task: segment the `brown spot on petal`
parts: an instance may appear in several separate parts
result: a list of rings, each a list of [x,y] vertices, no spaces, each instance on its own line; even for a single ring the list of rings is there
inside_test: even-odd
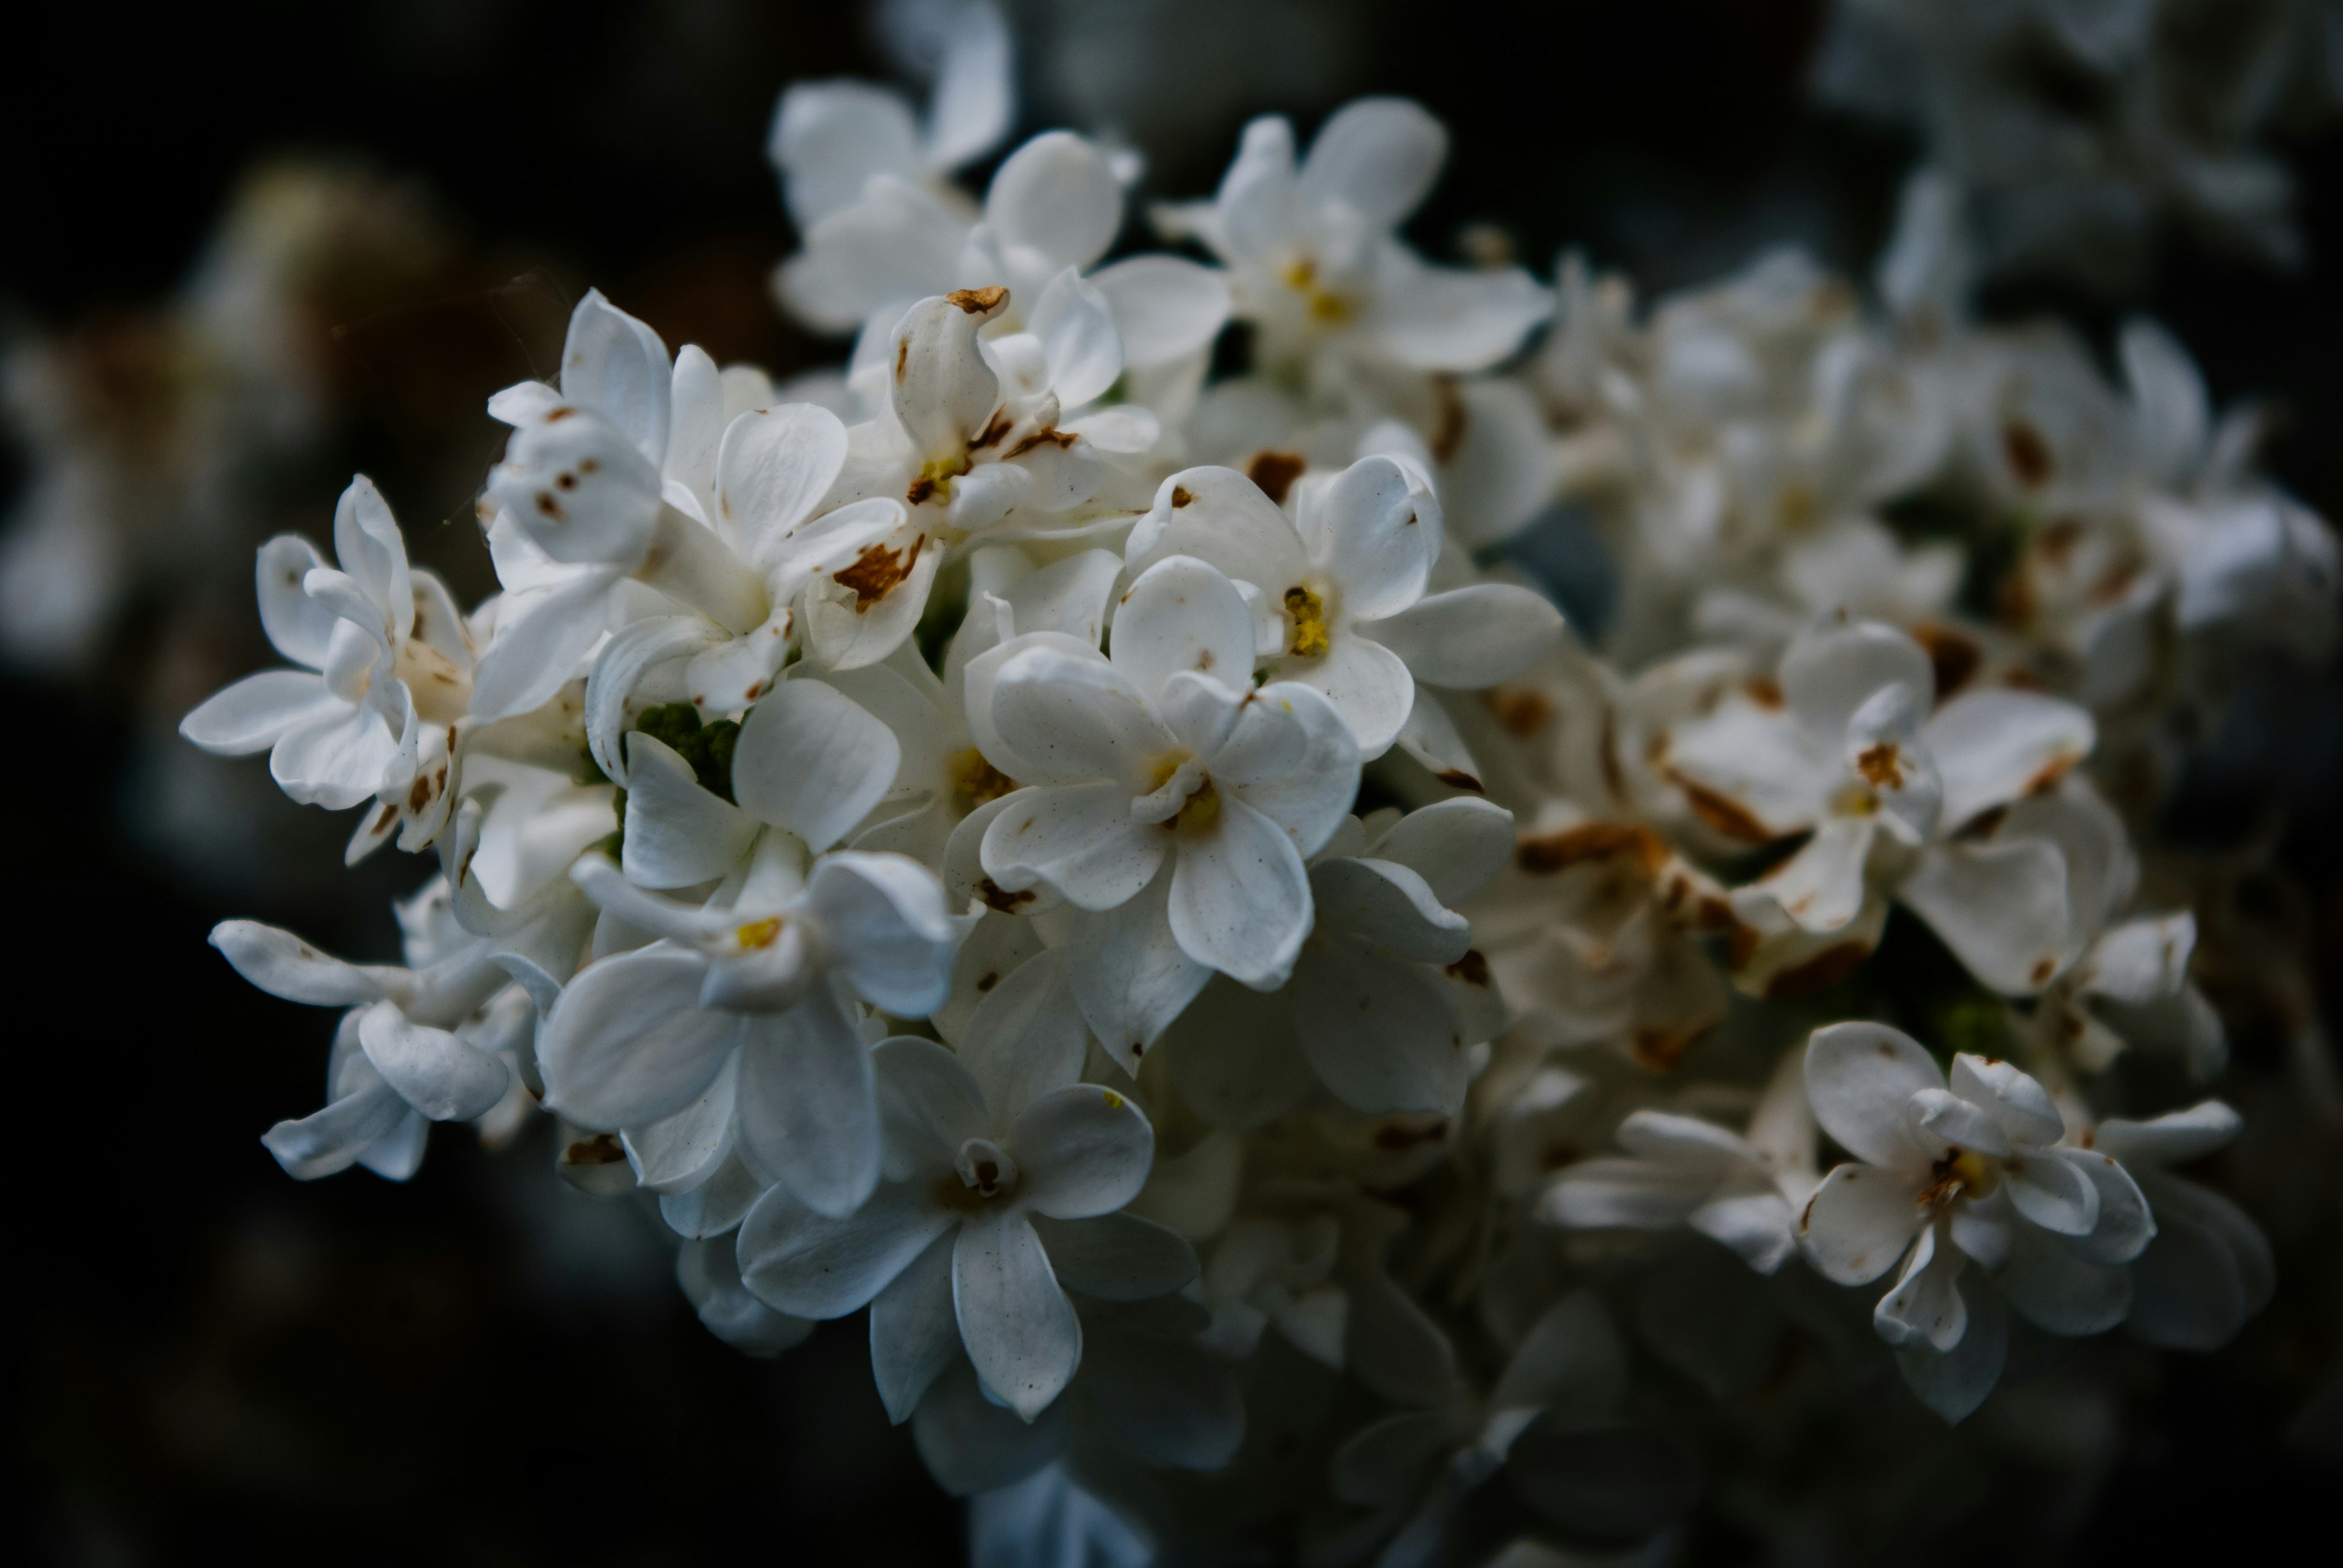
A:
[[[604,1165],[624,1161],[625,1153],[618,1137],[608,1133],[601,1133],[570,1143],[564,1151],[564,1160],[574,1165]]]
[[[1440,781],[1451,787],[1479,793],[1483,791],[1483,786],[1481,780],[1473,775],[1463,770],[1451,769],[1435,775]]]
[[[1870,948],[1860,942],[1845,942],[1827,949],[1799,964],[1788,967],[1775,973],[1767,983],[1765,996],[1769,1000],[1780,1000],[1808,995],[1826,990],[1853,974],[1869,955]]]
[[[1515,862],[1523,871],[1538,875],[1552,875],[1575,864],[1623,857],[1632,857],[1645,872],[1655,871],[1667,857],[1666,848],[1654,833],[1637,824],[1594,821],[1573,829],[1521,839],[1516,850]]]
[[[1527,739],[1544,727],[1554,715],[1554,705],[1544,694],[1529,688],[1498,686],[1483,693],[1483,700],[1501,727],[1517,738]]]
[[[1882,741],[1866,749],[1855,758],[1856,770],[1875,789],[1899,789],[1905,780],[1904,765],[1898,748],[1891,742]]]
[[[1274,505],[1282,505],[1293,483],[1306,470],[1306,460],[1299,454],[1277,450],[1263,450],[1253,455],[1246,469],[1247,476]]]
[[[1706,1030],[1689,1031],[1646,1027],[1634,1030],[1630,1041],[1630,1053],[1638,1063],[1654,1071],[1666,1072],[1674,1070],[1692,1046]]]
[[[976,891],[980,901],[999,912],[1015,915],[1024,905],[1036,901],[1038,895],[1030,890],[1011,893],[1003,890],[991,879],[988,877],[980,880]]]
[[[1005,437],[1013,426],[1005,410],[996,410],[984,430],[968,443],[968,449],[972,452],[994,446]]]
[[[853,564],[833,574],[833,579],[857,595],[856,613],[865,612],[910,576],[924,542],[924,535],[917,536],[907,549],[897,553],[876,544],[863,548]]]
[[[912,480],[906,492],[906,503],[915,507],[922,504],[934,495],[938,485],[932,477],[922,476]]]
[[[2058,756],[2050,760],[2027,781],[2023,793],[2029,795],[2044,792],[2054,787],[2080,759],[2080,753],[2070,753]]]
[[[1404,1151],[1441,1139],[1445,1135],[1448,1125],[1445,1118],[1434,1117],[1428,1123],[1413,1126],[1396,1121],[1390,1121],[1378,1128],[1372,1139],[1373,1145],[1379,1150],[1394,1152]]]
[[[1936,699],[1941,702],[1963,689],[1974,676],[1982,659],[1982,651],[1975,640],[1956,629],[1936,623],[1923,623],[1912,628],[1910,634],[1928,655],[1935,678]]]
[[[980,994],[987,993],[998,983],[1001,976],[996,970],[987,972],[975,981],[975,989]]]
[[[1010,291],[1004,286],[990,286],[985,287],[957,290],[945,296],[946,302],[970,315],[982,315],[993,311],[1007,300]]]
[[[1434,379],[1433,389],[1436,406],[1434,427],[1427,443],[1429,452],[1435,461],[1443,465],[1451,461],[1460,449],[1467,433],[1468,412],[1452,377],[1441,377]]]
[[[907,376],[909,340],[907,337],[898,341],[894,369],[894,379],[899,384],[904,383]]]
[[[2056,971],[2055,960],[2046,957],[2037,960],[2029,972],[2029,983],[2037,987],[2046,983]]]
[[[576,408],[563,405],[548,411],[544,417],[543,423],[548,425],[568,418],[577,413]]]
[[[1722,834],[1753,843],[1770,843],[1776,836],[1737,802],[1721,794],[1671,772],[1668,778],[1682,789],[1694,814],[1710,827]]]
[[[1769,677],[1752,677],[1745,682],[1743,689],[1749,699],[1759,708],[1773,710],[1780,710],[1785,703],[1779,682]]]
[[[2039,488],[2049,480],[2054,470],[2054,457],[2047,441],[2032,425],[2021,419],[2010,419],[2002,424],[2001,437],[2004,455],[2014,476],[2027,488]]]
[[[1192,503],[1193,497],[1185,487],[1174,486],[1171,498],[1172,507],[1176,509],[1184,508]]]
[[[1451,977],[1475,987],[1485,989],[1491,984],[1491,972],[1485,956],[1477,950],[1468,950],[1465,955],[1454,963],[1444,966],[1443,971]]]
[[[371,831],[376,834],[386,832],[397,816],[397,809],[395,806],[386,805],[382,809],[373,826]]]
[[[1004,455],[1004,460],[1012,459],[1033,450],[1045,444],[1054,445],[1061,449],[1069,449],[1079,437],[1074,434],[1052,428],[1045,428],[1032,433],[1023,438]]]

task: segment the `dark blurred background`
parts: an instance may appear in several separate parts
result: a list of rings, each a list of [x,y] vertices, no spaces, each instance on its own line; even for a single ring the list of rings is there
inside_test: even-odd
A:
[[[432,869],[393,854],[343,873],[338,823],[257,790],[237,837],[166,853],[176,818],[152,804],[170,722],[209,688],[156,680],[168,577],[122,610],[109,653],[65,681],[8,678],[12,992],[10,1150],[23,1181],[9,1291],[7,1523],[19,1563],[933,1563],[960,1555],[961,1522],[880,1411],[855,1318],[775,1363],[745,1360],[703,1332],[675,1287],[652,1220],[568,1190],[539,1144],[492,1158],[461,1128],[437,1128],[423,1172],[403,1188],[358,1171],[307,1186],[287,1180],[256,1141],[271,1121],[317,1106],[332,1020],[246,987],[203,941],[231,913],[281,922],[354,958],[395,955],[388,903]],[[335,495],[357,468],[383,485],[416,547],[470,602],[492,586],[468,502],[500,436],[480,409],[488,392],[554,363],[568,303],[590,281],[676,342],[793,373],[841,352],[779,318],[764,278],[793,242],[762,147],[777,93],[793,78],[898,74],[855,5],[578,0],[245,0],[166,7],[29,6],[11,17],[0,101],[10,180],[0,238],[0,311],[15,335],[104,335],[173,293],[240,177],[273,155],[346,155],[410,189],[446,238],[424,264],[317,323],[337,418],[272,494],[266,524],[326,537]],[[1412,232],[1427,252],[1453,256],[1464,225],[1494,218],[1523,261],[1544,274],[1565,243],[1633,276],[1646,297],[1723,274],[1767,240],[1797,240],[1837,267],[1867,274],[1914,143],[1809,107],[1805,75],[1824,19],[1820,0],[1538,0],[1478,5],[1063,4],[1022,5],[1022,135],[1058,123],[1121,133],[1150,156],[1149,196],[1207,194],[1250,113],[1288,111],[1306,133],[1333,103],[1365,90],[1415,95],[1454,130],[1448,176]],[[2281,1304],[2219,1357],[2168,1358],[2163,1388],[2134,1392],[2138,1417],[2067,1556],[2129,1563],[2306,1523],[2336,1474],[2286,1435],[2335,1330],[2290,1312]],[[2104,341],[2125,309],[2147,308],[2198,355],[2217,398],[2269,397],[2288,417],[2272,467],[2325,516],[2343,516],[2343,395],[2331,370],[2343,307],[2343,136],[2281,143],[2299,178],[2310,266],[2272,274],[2176,237],[2129,299],[2021,285],[1989,300],[1996,313],[2059,309]],[[2324,957],[2336,951],[2333,687],[2307,679],[2301,706],[2263,727],[2284,744],[2191,784],[2182,825],[2216,836],[2288,807],[2288,882]],[[1150,82],[1088,71],[1128,28],[1192,48]],[[1756,1543],[1718,1540],[1704,1558],[1746,1560]],[[25,477],[12,451],[0,496]]]

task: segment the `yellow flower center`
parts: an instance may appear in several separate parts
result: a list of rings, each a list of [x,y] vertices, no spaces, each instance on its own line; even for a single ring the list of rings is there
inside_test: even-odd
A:
[[[1016,782],[993,767],[975,747],[968,747],[954,752],[948,760],[947,770],[951,788],[961,802],[970,809],[1012,792],[1017,787]]]
[[[759,950],[769,946],[777,939],[783,923],[781,917],[772,916],[759,920],[744,923],[736,929],[735,937],[739,946],[745,950]]]
[[[1322,657],[1329,651],[1330,641],[1323,600],[1306,587],[1296,585],[1285,590],[1283,602],[1292,624],[1288,652],[1299,657]]]

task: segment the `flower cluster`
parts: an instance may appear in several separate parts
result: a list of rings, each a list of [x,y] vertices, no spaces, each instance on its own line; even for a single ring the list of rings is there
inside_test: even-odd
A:
[[[2254,472],[2255,415],[2215,417],[2186,354],[2150,323],[2127,328],[2115,387],[2072,337],[1969,319],[1964,232],[1941,179],[1916,179],[1873,300],[1789,252],[1644,314],[1618,278],[1433,265],[1398,236],[1448,156],[1443,127],[1411,102],[1354,102],[1302,146],[1282,118],[1254,121],[1212,198],[1151,211],[1171,252],[1123,254],[1129,160],[1068,131],[1023,143],[974,199],[950,176],[990,152],[1011,120],[999,25],[971,12],[924,121],[890,92],[848,83],[791,88],[770,144],[803,244],[775,283],[805,322],[856,337],[846,372],[787,386],[660,337],[597,292],[576,306],[558,375],[490,401],[511,432],[478,508],[503,592],[467,613],[408,557],[385,498],[355,479],[324,554],[289,536],[259,551],[261,621],[283,658],[189,713],[184,734],[217,754],[261,753],[292,798],[357,815],[348,853],[434,849],[440,871],[403,911],[405,966],[347,964],[271,927],[231,920],[213,940],[246,978],[288,1000],[341,1009],[323,1109],[266,1135],[288,1172],[411,1174],[434,1121],[473,1121],[495,1140],[549,1117],[566,1176],[658,1208],[684,1290],[712,1332],[759,1356],[866,1307],[877,1390],[944,1487],[980,1497],[978,1538],[1030,1551],[1428,1563],[1532,1537],[1635,1543],[1669,1529],[1695,1500],[1706,1417],[1664,1391],[1689,1382],[1729,1404],[1769,1375],[1800,1407],[1870,1406],[1887,1367],[1947,1423],[1977,1410],[2032,1335],[2217,1345],[2272,1290],[2270,1249],[2237,1205],[2181,1172],[2241,1125],[2202,1085],[2224,1066],[2223,1024],[2189,977],[2197,929],[2137,848],[2180,753],[2254,642],[2326,647],[2338,562],[2326,525]],[[1590,528],[1608,546],[1608,624],[1566,618],[1530,568]],[[1230,322],[1251,346],[1241,373],[1212,369]],[[1783,1361],[1789,1334],[1829,1347],[1828,1364]]]

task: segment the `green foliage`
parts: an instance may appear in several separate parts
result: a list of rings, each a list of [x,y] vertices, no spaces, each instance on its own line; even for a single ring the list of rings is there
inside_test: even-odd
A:
[[[699,784],[729,802],[734,801],[731,774],[733,755],[740,727],[736,720],[723,719],[703,724],[695,707],[687,701],[653,707],[642,713],[634,729],[670,747],[691,766]]]

